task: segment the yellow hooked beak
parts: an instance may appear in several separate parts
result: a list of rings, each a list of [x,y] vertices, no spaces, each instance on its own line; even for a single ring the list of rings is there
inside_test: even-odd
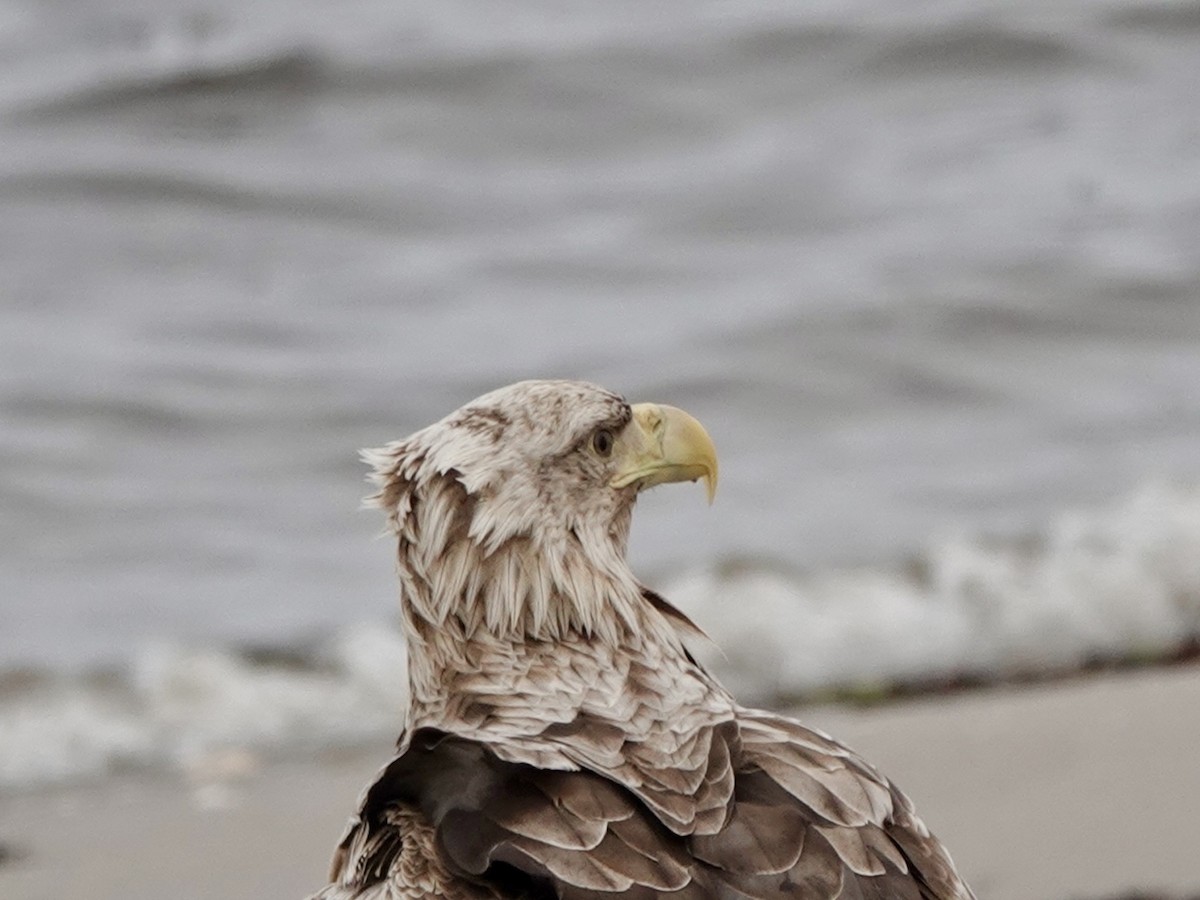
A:
[[[614,449],[617,471],[609,483],[617,489],[636,483],[638,490],[665,483],[704,479],[709,503],[713,500],[717,485],[718,467],[715,447],[705,429],[694,417],[675,407],[643,402],[632,407],[633,419],[617,439]]]

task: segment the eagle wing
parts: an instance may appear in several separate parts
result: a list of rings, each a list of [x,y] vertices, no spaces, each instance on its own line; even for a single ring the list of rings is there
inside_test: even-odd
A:
[[[665,894],[680,898],[888,898],[892,900],[967,900],[972,897],[939,843],[915,815],[908,799],[859,757],[827,737],[784,717],[743,710],[738,719],[718,726],[711,739],[727,750],[710,753],[704,783],[729,785],[724,811],[715,823],[701,811],[689,818],[662,811],[661,785],[671,780],[666,771],[656,784],[626,785],[596,771],[547,769],[503,759],[485,744],[421,728],[367,791],[335,859],[332,884],[318,896],[330,900],[353,897],[542,898],[654,898]]]

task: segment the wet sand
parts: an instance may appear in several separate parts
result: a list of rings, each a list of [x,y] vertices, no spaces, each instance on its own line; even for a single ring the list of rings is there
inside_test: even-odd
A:
[[[982,900],[1081,900],[1152,890],[1180,897],[1200,894],[1200,825],[1195,814],[1200,792],[1200,668],[1191,666],[1094,677],[1046,685],[923,698],[871,709],[809,708],[800,715],[857,748],[906,789],[933,830],[943,837]],[[0,896],[8,900],[214,898],[229,900],[299,897],[321,885],[328,859],[358,792],[386,757],[386,745],[365,753],[254,768],[250,757],[235,755],[221,767],[225,780],[124,775],[100,785],[5,797],[0,807]]]

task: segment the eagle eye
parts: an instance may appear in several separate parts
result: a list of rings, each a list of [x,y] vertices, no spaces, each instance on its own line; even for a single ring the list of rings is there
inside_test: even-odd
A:
[[[603,458],[609,457],[613,450],[615,439],[613,432],[607,428],[601,428],[592,434],[591,442],[591,446],[594,452],[599,456]]]

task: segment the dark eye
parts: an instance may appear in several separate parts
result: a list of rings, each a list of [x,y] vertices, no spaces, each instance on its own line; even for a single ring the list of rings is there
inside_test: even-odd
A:
[[[591,446],[595,453],[602,457],[608,457],[612,452],[615,440],[613,432],[606,428],[601,428],[594,433],[591,439]]]

